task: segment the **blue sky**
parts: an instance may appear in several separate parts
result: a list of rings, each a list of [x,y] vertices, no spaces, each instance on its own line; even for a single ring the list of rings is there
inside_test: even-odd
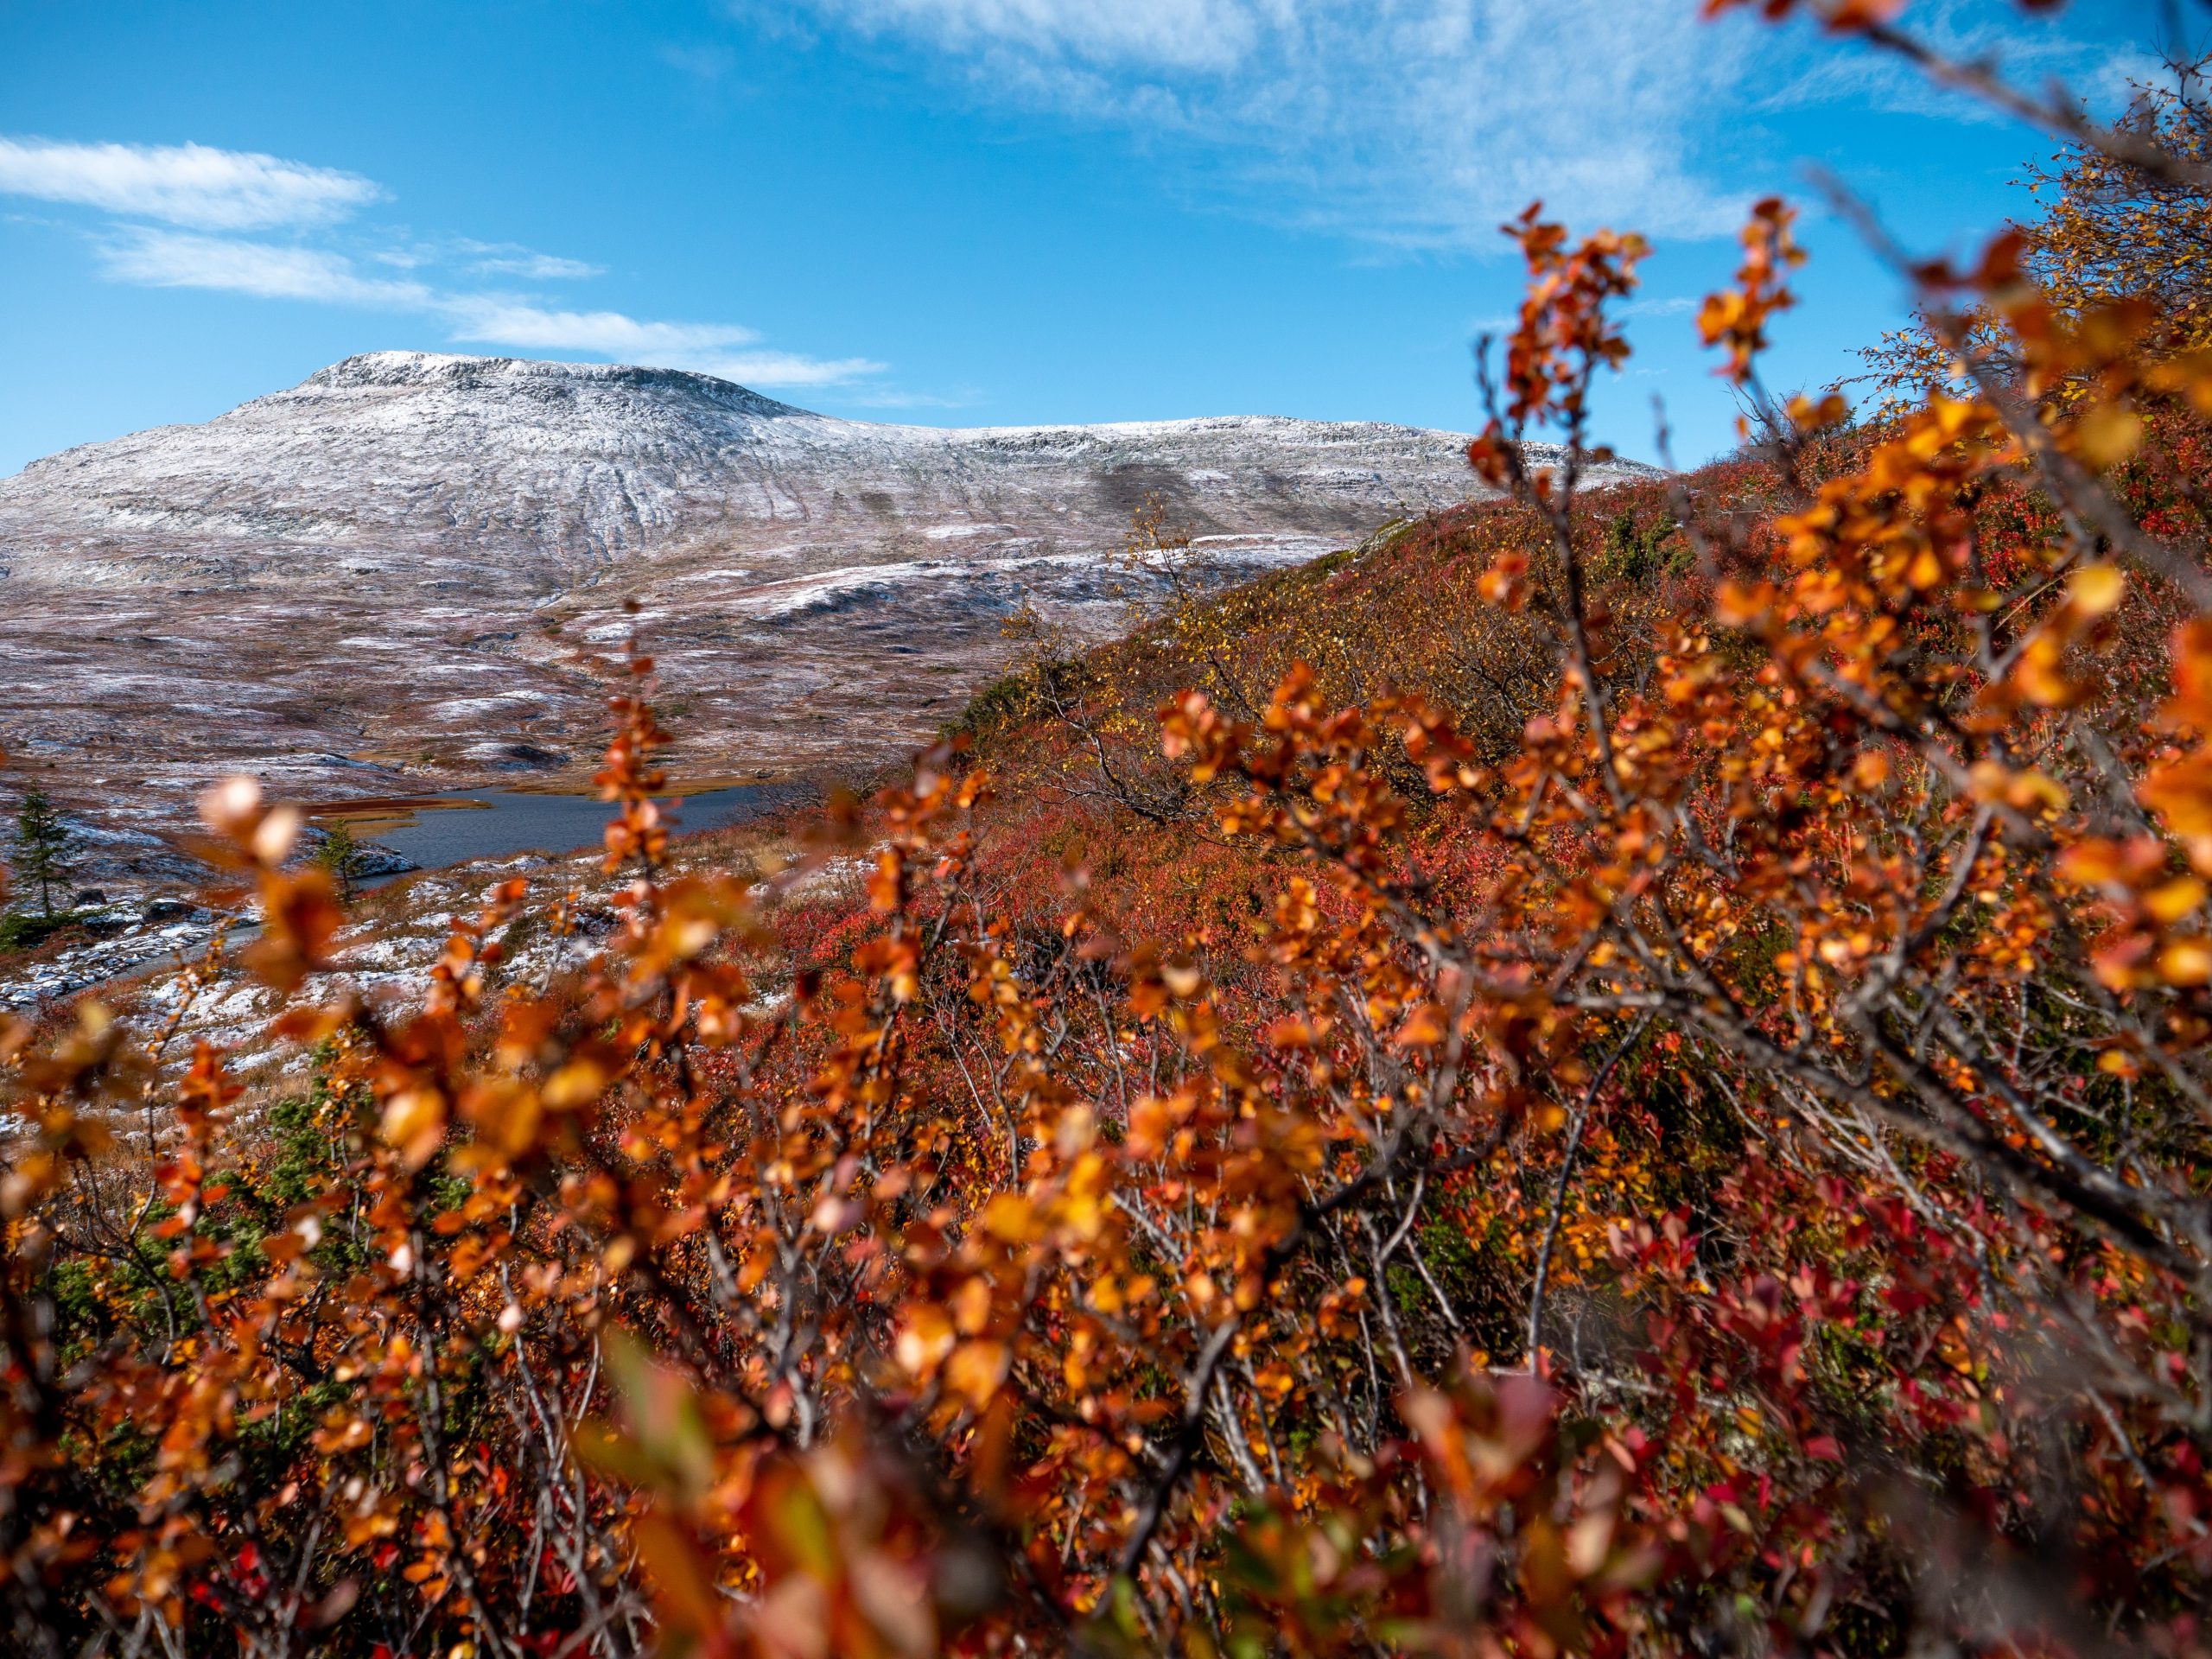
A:
[[[1694,341],[1690,310],[1732,268],[1742,205],[1769,189],[1805,199],[1808,162],[1849,180],[1918,248],[1958,247],[2019,207],[2007,182],[2044,143],[1847,48],[1743,19],[1700,24],[1694,0],[394,0],[382,3],[5,0],[0,6],[0,474],[59,448],[165,422],[201,420],[357,351],[398,347],[660,364],[721,372],[800,404],[863,418],[970,424],[1267,413],[1473,428],[1469,342],[1513,307],[1520,277],[1494,226],[1535,194],[1575,225],[1643,228],[1658,244],[1631,330],[1640,355],[1605,397],[1605,435],[1630,454],[1652,454],[1651,397],[1663,394],[1686,459],[1725,448],[1733,410]],[[2034,22],[1994,0],[1920,0],[1905,22],[2108,102],[2156,38],[2158,0],[2105,0]],[[1776,379],[1809,385],[1854,372],[1852,351],[1899,316],[1896,286],[1808,201],[1806,303],[1782,323]]]

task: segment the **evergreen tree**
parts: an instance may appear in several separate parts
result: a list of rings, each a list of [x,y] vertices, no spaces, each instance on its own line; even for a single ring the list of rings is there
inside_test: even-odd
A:
[[[57,882],[66,885],[69,874],[68,833],[50,801],[35,787],[25,794],[16,817],[15,866],[19,879],[27,885],[35,884],[39,890],[43,914],[52,917],[51,890]]]
[[[326,832],[321,843],[315,854],[315,861],[328,872],[342,899],[349,902],[353,896],[353,882],[361,866],[361,851],[349,825],[344,820],[334,820]]]

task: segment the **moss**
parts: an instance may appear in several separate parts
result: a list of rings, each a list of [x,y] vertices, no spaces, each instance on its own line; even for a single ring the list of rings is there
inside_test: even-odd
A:
[[[1678,536],[1680,526],[1663,512],[1641,525],[1635,512],[1624,510],[1607,522],[1592,574],[1603,580],[1617,581],[1632,586],[1647,586],[1663,572],[1676,573],[1686,564],[1690,550],[1687,539],[1680,540],[1670,556],[1666,544]]]
[[[0,915],[0,955],[33,950],[59,932],[75,925],[91,912],[74,909],[58,912],[50,916],[16,912]]]
[[[110,1333],[112,1323],[100,1297],[90,1262],[70,1259],[56,1265],[48,1279],[48,1288],[54,1309],[54,1338],[58,1357],[67,1363],[81,1357]]]

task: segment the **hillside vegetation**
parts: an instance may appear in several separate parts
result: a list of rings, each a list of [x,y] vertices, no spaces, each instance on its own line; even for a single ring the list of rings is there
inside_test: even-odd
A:
[[[2041,1654],[2202,1653],[2212,1566],[2212,361],[2191,226],[2211,191],[2196,105],[2152,98],[2112,130],[1934,56],[1866,5],[1834,6],[1833,23],[2034,114],[2063,139],[2052,211],[1960,267],[1920,266],[1923,326],[1879,351],[1886,405],[1769,394],[1758,365],[1800,260],[1784,204],[1758,206],[1737,279],[1698,319],[1754,416],[1738,455],[1690,474],[1586,486],[1590,387],[1620,365],[1640,241],[1521,219],[1529,296],[1484,372],[1488,423],[1469,462],[1508,498],[1393,525],[1333,558],[1212,594],[1166,516],[1141,515],[1128,555],[1166,594],[1118,644],[1077,652],[1033,622],[1028,658],[879,799],[823,813],[796,868],[756,836],[672,853],[658,807],[652,660],[632,651],[603,773],[623,921],[582,971],[524,981],[499,971],[513,929],[570,930],[510,886],[458,926],[420,1007],[294,1000],[270,1034],[315,1053],[313,1090],[264,1107],[211,1047],[180,1059],[91,1004],[53,1038],[0,1037],[16,1136],[0,1185],[10,1249],[0,1284],[0,1528],[11,1643],[28,1653],[536,1656]],[[210,844],[267,915],[247,964],[286,994],[326,965],[342,915],[326,875],[288,862],[298,817],[237,782],[207,798]]]

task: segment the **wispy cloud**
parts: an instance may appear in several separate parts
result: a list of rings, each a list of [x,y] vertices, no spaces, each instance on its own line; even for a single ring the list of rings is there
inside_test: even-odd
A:
[[[106,212],[204,229],[234,231],[327,224],[344,218],[384,194],[372,181],[350,173],[310,166],[258,153],[231,151],[194,143],[172,146],[60,143],[35,138],[0,138],[0,192],[96,207]]]
[[[789,388],[841,385],[883,372],[887,365],[862,358],[823,359],[760,346],[758,332],[734,325],[641,321],[619,312],[553,309],[516,300],[480,296],[451,296],[436,302],[457,341],[497,344],[529,350],[587,353],[662,366],[689,369],[751,385]]]
[[[2055,82],[2064,86],[2102,118],[2112,118],[2125,108],[2138,85],[2163,78],[2159,61],[2134,44],[2108,41],[2092,45],[2053,27],[2021,28],[2018,18],[1974,0],[1925,0],[1908,16],[1913,34],[1936,52],[1953,60],[1986,64],[2030,92],[2041,92]],[[1943,86],[1896,54],[1845,41],[1767,80],[1758,101],[1762,108],[1777,111],[1823,104],[1958,122],[2000,122],[2010,118],[1974,97]]]
[[[539,254],[524,254],[489,257],[478,261],[474,269],[484,273],[518,276],[534,280],[582,280],[604,275],[606,268],[562,257]]]
[[[969,50],[1012,47],[1042,56],[1142,67],[1221,71],[1238,67],[1254,52],[1272,28],[1288,21],[1294,8],[1269,0],[1126,0],[1103,5],[1090,0],[830,0],[818,8],[868,25],[911,25],[950,48]]]
[[[1659,233],[1704,235],[1734,223],[1740,194],[1720,187],[1709,111],[1746,73],[1754,37],[1742,26],[1705,26],[1685,0],[1126,0],[1109,7],[1088,0],[795,0],[830,24],[916,43],[963,73],[977,97],[1018,99],[1080,118],[1125,125],[1147,141],[1181,138],[1228,159],[1232,184],[1259,213],[1393,245],[1489,247],[1498,223],[1538,196],[1581,222],[1632,222]]]
[[[1668,237],[1702,237],[1733,229],[1749,194],[1792,183],[1758,132],[1715,112],[1761,106],[1770,89],[1787,87],[1790,108],[1821,100],[1847,110],[1929,95],[1914,78],[1873,57],[1808,50],[1809,36],[1735,16],[1708,24],[1688,0],[728,0],[741,17],[808,17],[818,26],[903,43],[950,70],[971,96],[1125,128],[1155,152],[1178,154],[1201,189],[1227,191],[1254,213],[1401,248],[1499,247],[1495,227],[1535,198],[1580,226],[1607,222]],[[2094,77],[2101,56],[2046,28],[2027,35],[2008,9],[1981,0],[1924,0],[1912,18],[1977,53],[2002,45],[2035,79],[2055,70]]]
[[[449,340],[531,351],[582,353],[705,372],[758,385],[787,388],[842,385],[882,373],[887,365],[862,358],[826,359],[762,347],[759,332],[740,325],[640,320],[618,311],[552,308],[516,296],[453,291],[417,281],[365,275],[349,257],[327,250],[130,226],[113,229],[99,244],[105,275],[144,286],[208,289],[266,298],[337,304],[428,316],[440,322]]]
[[[759,341],[757,331],[733,325],[641,321],[618,312],[559,310],[494,296],[454,296],[443,307],[454,321],[456,339],[491,341],[531,348],[578,351],[650,360],[668,366],[687,366],[672,359],[722,352]]]
[[[794,389],[845,386],[887,372],[887,364],[864,358],[821,359],[798,354],[770,351],[733,354],[705,353],[672,364],[749,385]]]
[[[362,246],[371,237],[354,233],[335,246],[327,227],[385,194],[370,180],[274,157],[199,146],[67,145],[0,137],[0,193],[92,207],[111,216],[90,233],[102,273],[112,280],[148,287],[200,289],[411,315],[433,320],[452,342],[598,356],[706,372],[771,388],[822,387],[868,382],[887,365],[864,358],[823,359],[767,346],[758,330],[735,324],[639,319],[617,310],[550,305],[528,292],[486,291],[468,278],[512,277],[523,283],[582,282],[605,275],[602,267],[519,245],[456,238]],[[290,232],[289,241],[215,233],[247,230]],[[152,218],[180,229],[130,222]]]
[[[123,227],[99,241],[104,272],[111,278],[145,286],[217,289],[264,297],[394,309],[423,309],[434,302],[433,291],[419,283],[363,276],[346,257],[323,250],[141,227]]]
[[[580,260],[542,253],[514,244],[489,244],[464,239],[454,245],[462,253],[474,257],[473,270],[484,274],[512,276],[535,281],[566,281],[584,280],[605,275],[605,268]]]

